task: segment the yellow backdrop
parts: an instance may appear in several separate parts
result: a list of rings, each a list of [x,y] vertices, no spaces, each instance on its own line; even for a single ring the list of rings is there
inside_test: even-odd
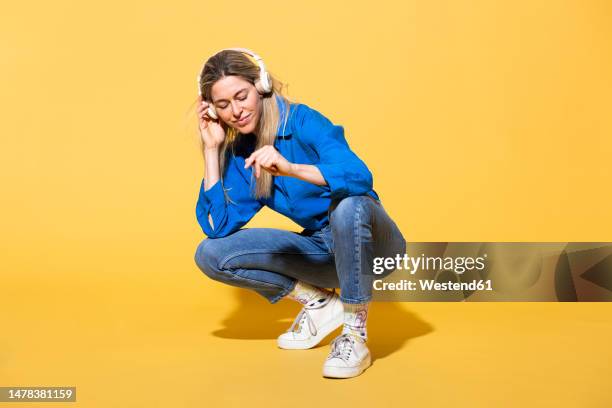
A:
[[[373,304],[369,325],[374,364],[363,376],[344,382],[321,379],[320,370],[329,346],[294,352],[276,349],[275,339],[300,309],[287,300],[271,306],[258,296],[208,280],[196,267],[192,256],[203,235],[195,219],[195,204],[203,169],[191,104],[196,96],[196,75],[207,57],[221,48],[239,46],[252,49],[264,57],[270,71],[289,85],[289,97],[314,107],[345,128],[347,140],[374,173],[374,187],[408,241],[611,241],[612,154],[612,5],[598,0],[478,1],[280,2],[116,1],[90,2],[56,0],[4,4],[0,16],[1,151],[0,176],[2,187],[0,386],[76,385],[78,407],[188,407],[206,404],[312,406],[312,398],[321,403],[481,406],[603,406],[611,397],[602,385],[610,376],[611,304],[429,303]],[[248,226],[299,229],[297,225],[265,208]]]

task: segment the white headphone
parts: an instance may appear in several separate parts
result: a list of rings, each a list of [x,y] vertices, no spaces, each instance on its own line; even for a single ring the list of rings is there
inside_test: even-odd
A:
[[[259,78],[255,83],[255,87],[260,94],[266,94],[272,91],[272,81],[270,76],[266,69],[262,58],[253,52],[245,48],[227,48],[216,52],[218,53],[227,50],[232,50],[241,52],[252,56],[255,60],[260,69]],[[219,119],[214,106],[211,102],[210,103],[206,113],[213,119]],[[204,68],[206,64],[205,64],[197,78],[199,95],[202,96],[202,88],[201,79],[203,74]]]

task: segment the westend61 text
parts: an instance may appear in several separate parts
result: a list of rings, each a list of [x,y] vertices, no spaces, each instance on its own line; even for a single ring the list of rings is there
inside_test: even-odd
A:
[[[419,287],[417,287],[417,282],[406,280],[402,280],[398,282],[385,282],[382,280],[375,280],[373,283],[373,289],[377,290],[412,291],[419,290],[426,291],[430,291],[434,290],[439,291],[465,291],[488,290],[493,290],[491,280],[474,280],[467,282],[454,282],[450,281],[446,282],[437,282],[434,280],[419,279],[418,281]]]

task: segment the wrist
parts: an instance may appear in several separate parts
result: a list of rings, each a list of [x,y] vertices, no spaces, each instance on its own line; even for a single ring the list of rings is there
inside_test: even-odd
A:
[[[300,165],[295,163],[290,163],[290,168],[288,176],[295,177],[297,178],[300,171]]]

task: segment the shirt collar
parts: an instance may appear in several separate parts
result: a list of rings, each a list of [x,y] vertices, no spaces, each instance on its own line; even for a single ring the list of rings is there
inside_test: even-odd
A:
[[[285,107],[282,99],[279,95],[275,94],[275,96],[277,99],[277,103],[279,110],[279,126],[277,132],[277,137],[282,138],[292,134],[293,117],[291,109],[289,107],[289,116],[287,120],[286,124],[284,123],[287,109]]]

